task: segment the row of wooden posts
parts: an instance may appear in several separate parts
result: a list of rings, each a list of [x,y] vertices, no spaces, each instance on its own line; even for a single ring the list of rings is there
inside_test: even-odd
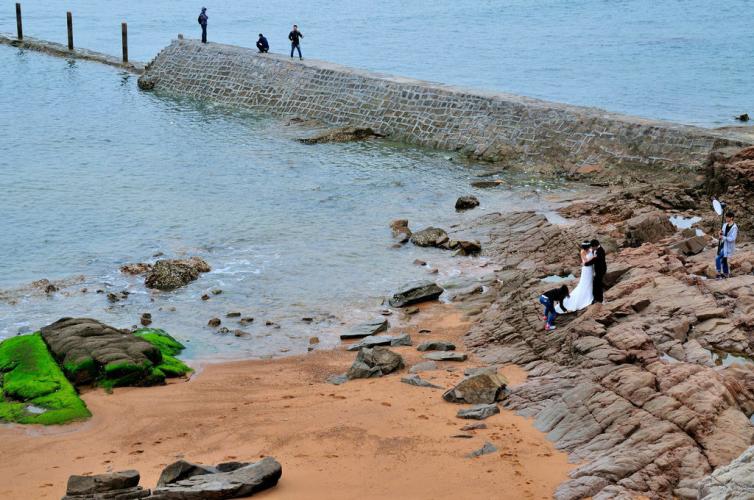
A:
[[[127,25],[126,21],[121,23],[122,39],[122,59],[124,63],[128,63],[128,48]],[[69,10],[67,13],[67,31],[68,49],[73,52],[74,49],[73,34],[73,21],[72,14]],[[23,40],[23,31],[21,5],[20,3],[16,3],[17,38],[19,41]]]

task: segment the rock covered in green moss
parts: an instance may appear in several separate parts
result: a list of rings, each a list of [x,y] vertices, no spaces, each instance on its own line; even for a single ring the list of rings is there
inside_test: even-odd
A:
[[[0,343],[0,421],[13,422],[25,424],[60,424],[88,418],[91,414],[48,350],[39,333],[10,338]]]
[[[143,328],[133,332],[134,335],[150,343],[159,349],[162,355],[162,362],[155,367],[168,378],[184,376],[193,370],[176,357],[186,347],[179,342],[162,329],[150,328]]]

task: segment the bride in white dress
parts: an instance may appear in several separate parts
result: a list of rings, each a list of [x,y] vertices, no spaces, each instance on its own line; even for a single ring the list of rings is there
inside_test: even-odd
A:
[[[578,285],[571,291],[569,296],[563,301],[563,305],[567,310],[567,312],[574,312],[585,308],[593,303],[593,284],[594,270],[592,265],[583,265],[595,256],[591,250],[589,241],[581,244],[580,256],[582,264],[581,275]],[[560,314],[564,313],[558,305],[556,311]]]

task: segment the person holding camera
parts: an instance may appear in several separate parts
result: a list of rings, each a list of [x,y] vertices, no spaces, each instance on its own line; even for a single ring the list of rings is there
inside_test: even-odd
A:
[[[731,211],[728,211],[725,216],[726,221],[719,234],[719,238],[718,250],[715,263],[717,272],[716,279],[730,278],[730,273],[728,260],[732,255],[735,250],[735,243],[737,238],[738,228],[734,221],[735,214]]]

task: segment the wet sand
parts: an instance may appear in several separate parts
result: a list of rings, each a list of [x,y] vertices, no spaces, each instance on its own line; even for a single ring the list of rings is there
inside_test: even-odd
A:
[[[356,354],[339,349],[268,361],[245,361],[204,366],[194,378],[160,387],[116,389],[112,395],[96,389],[82,395],[94,415],[90,421],[58,428],[0,426],[0,499],[61,498],[69,474],[92,474],[135,468],[142,473],[142,487],[154,487],[162,467],[180,458],[208,464],[233,460],[252,461],[263,456],[275,456],[284,468],[279,486],[256,497],[277,499],[400,498],[473,498],[548,499],[574,466],[526,419],[506,410],[484,421],[489,429],[463,432],[459,428],[476,421],[459,419],[454,415],[463,406],[443,402],[441,390],[413,386],[399,382],[408,370],[379,379],[356,380],[337,387],[324,381],[330,375],[346,371]],[[414,317],[409,327],[394,329],[411,333],[414,347],[391,348],[402,354],[409,366],[422,360],[415,346],[428,339],[452,340],[463,351],[462,337],[468,326],[459,312],[449,305],[431,305]],[[465,363],[439,363],[440,370],[423,373],[421,377],[446,388],[462,378],[464,368],[479,365],[472,355]],[[492,442],[500,451],[471,460],[464,456],[487,442]],[[502,368],[512,385],[523,382],[527,374],[514,365]],[[454,438],[458,434],[469,434],[473,438]],[[431,333],[418,333],[420,329],[430,329]]]

